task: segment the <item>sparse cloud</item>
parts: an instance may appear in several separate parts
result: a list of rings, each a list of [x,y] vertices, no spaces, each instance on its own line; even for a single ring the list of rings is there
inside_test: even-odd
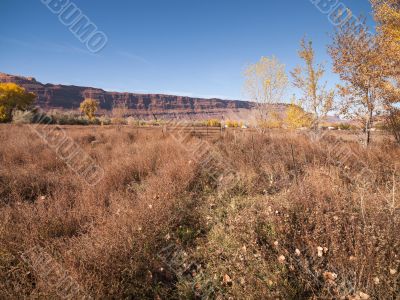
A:
[[[2,36],[0,36],[0,41],[4,43],[9,45],[21,47],[32,50],[39,51],[43,51],[57,53],[81,54],[99,57],[101,55],[92,53],[83,48],[78,47],[71,45],[67,43],[57,43],[40,41],[36,39],[34,42],[21,40]]]
[[[116,54],[124,58],[134,61],[143,63],[147,65],[151,63],[146,59],[140,56],[130,52],[122,50],[120,50],[116,52]]]

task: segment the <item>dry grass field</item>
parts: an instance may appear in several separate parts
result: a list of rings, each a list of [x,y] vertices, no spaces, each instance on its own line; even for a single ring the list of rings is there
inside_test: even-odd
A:
[[[1,125],[0,131],[0,299],[56,299],[60,298],[77,299],[89,298],[102,299],[397,299],[400,291],[400,227],[398,182],[400,175],[400,149],[385,138],[365,149],[355,140],[342,138],[339,133],[325,135],[315,141],[307,133],[273,132],[269,133],[233,134],[229,131],[212,139],[201,139],[188,135],[181,140],[171,132],[137,130],[127,127],[66,127],[58,131],[66,134],[105,171],[97,184],[90,185],[61,159],[57,152],[27,126]]]

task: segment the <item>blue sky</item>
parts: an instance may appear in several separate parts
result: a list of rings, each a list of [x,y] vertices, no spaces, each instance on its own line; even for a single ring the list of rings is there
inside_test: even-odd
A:
[[[256,62],[260,57],[274,55],[287,66],[288,71],[300,62],[297,56],[299,41],[305,34],[313,40],[318,60],[328,63],[326,78],[332,86],[338,79],[330,70],[330,59],[326,52],[326,46],[330,41],[329,34],[334,30],[327,17],[323,14],[308,0],[203,0],[199,1],[183,0],[155,0],[73,1],[108,38],[108,42],[104,49],[93,55],[40,0],[0,0],[0,72],[31,76],[44,83],[57,83],[99,87],[107,90],[146,93],[161,93],[203,97],[218,97],[228,99],[246,99],[243,89],[243,71],[247,64]],[[342,0],[356,14],[363,14],[371,19],[369,0]]]

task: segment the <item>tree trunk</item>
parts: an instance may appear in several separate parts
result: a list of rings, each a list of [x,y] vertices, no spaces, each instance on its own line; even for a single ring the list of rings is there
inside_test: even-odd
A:
[[[391,109],[390,111],[389,109],[389,115],[387,119],[387,125],[389,128],[391,130],[396,142],[399,144],[400,144],[400,114],[399,110],[395,109]]]
[[[373,112],[374,111],[370,110],[367,118],[366,125],[366,146],[368,147],[370,144],[371,140],[371,136],[372,120],[372,116]]]
[[[320,120],[316,119],[313,121],[312,128],[315,132],[318,132],[319,128],[319,121]]]
[[[314,118],[312,126],[313,127],[312,129],[316,132],[318,132],[319,126],[320,116],[319,118],[317,107],[314,107]],[[316,101],[315,99],[314,101]]]
[[[367,122],[366,131],[366,146],[368,147],[370,143],[371,136],[370,127],[369,129],[369,125],[368,123],[370,122]]]

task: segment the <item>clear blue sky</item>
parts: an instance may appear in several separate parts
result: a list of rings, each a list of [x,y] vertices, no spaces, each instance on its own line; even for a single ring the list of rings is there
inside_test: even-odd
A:
[[[218,97],[230,99],[246,99],[242,89],[243,81],[242,72],[247,64],[255,62],[262,56],[276,55],[291,70],[298,62],[297,53],[299,41],[305,34],[314,41],[318,60],[328,62],[328,72],[326,78],[332,85],[337,79],[330,71],[330,59],[326,52],[326,45],[330,42],[329,34],[334,29],[326,17],[308,0],[139,0],[89,1],[77,0],[73,1],[108,37],[109,41],[103,50],[97,54],[91,54],[40,0],[0,0],[0,72],[30,76],[45,83],[59,83],[99,87],[107,90],[149,93],[162,93],[204,97]],[[342,0],[356,14],[362,13],[370,18],[370,6],[368,0]]]

